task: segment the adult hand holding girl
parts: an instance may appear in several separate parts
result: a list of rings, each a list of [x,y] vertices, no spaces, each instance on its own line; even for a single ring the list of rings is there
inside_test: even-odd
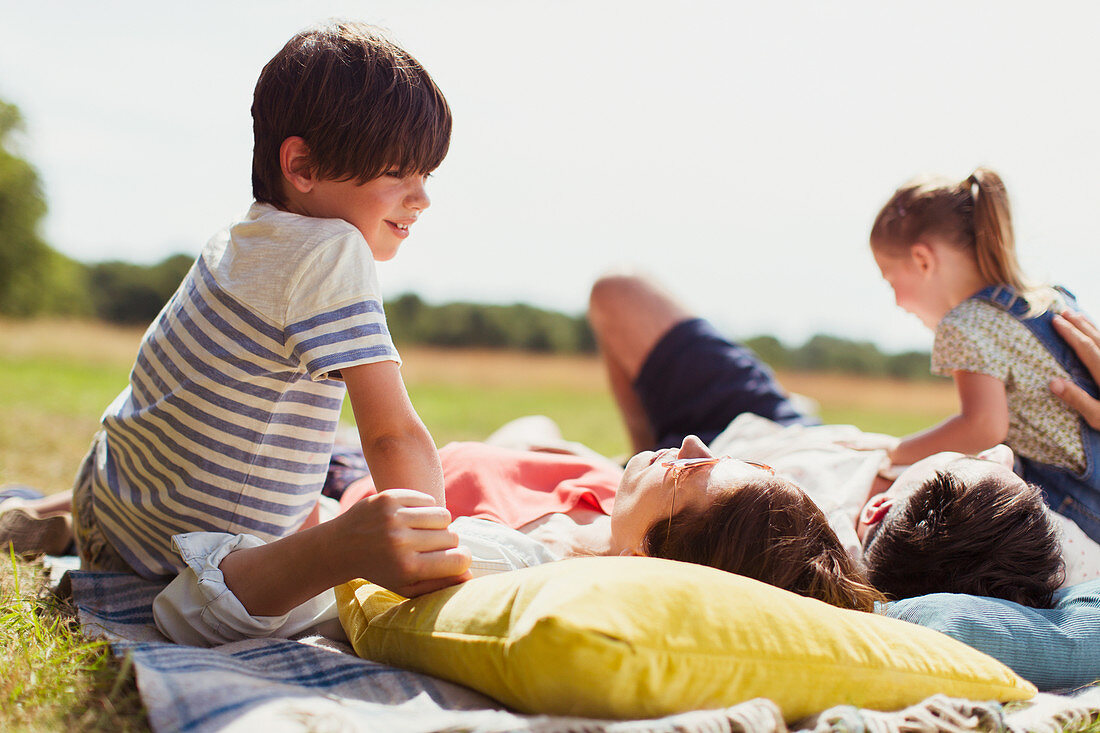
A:
[[[1075,352],[1096,381],[1100,382],[1100,329],[1083,315],[1069,311],[1065,311],[1053,318],[1053,327],[1058,333]],[[1050,390],[1070,407],[1079,413],[1092,428],[1100,430],[1100,400],[1095,399],[1077,385],[1067,380],[1058,378],[1051,380]]]

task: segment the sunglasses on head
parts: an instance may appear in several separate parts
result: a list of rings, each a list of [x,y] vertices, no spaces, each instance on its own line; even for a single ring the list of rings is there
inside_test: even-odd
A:
[[[675,513],[675,506],[677,490],[681,475],[688,469],[714,465],[723,460],[731,460],[732,456],[712,456],[708,457],[680,458],[663,461],[661,465],[672,470],[673,486],[672,502],[666,532],[666,544],[670,536],[672,520]],[[744,463],[774,475],[776,469],[766,464],[749,460],[739,459]]]

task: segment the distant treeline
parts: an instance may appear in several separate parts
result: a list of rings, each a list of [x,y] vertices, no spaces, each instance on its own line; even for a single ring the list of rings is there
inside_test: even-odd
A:
[[[597,344],[584,315],[569,315],[524,304],[500,305],[463,302],[432,304],[411,293],[387,299],[385,306],[388,324],[398,346],[405,344],[510,349],[549,353],[595,353]],[[87,264],[64,259],[64,291],[46,297],[41,281],[33,300],[24,307],[0,298],[0,313],[14,316],[41,314],[89,316],[117,324],[144,325],[152,320],[177,287],[194,260],[181,253],[149,266],[115,261]],[[797,347],[788,347],[773,336],[756,336],[743,341],[767,363],[777,369],[922,379],[930,377],[928,352],[883,353],[872,343],[819,334]]]
[[[591,353],[596,351],[594,336],[584,316],[571,316],[524,304],[494,305],[460,302],[430,305],[414,294],[405,294],[385,301],[385,310],[389,327],[397,344],[411,343],[450,347],[481,347],[557,353]]]
[[[854,341],[835,336],[816,334],[799,347],[788,347],[772,336],[758,336],[744,340],[764,361],[776,369],[799,371],[831,372],[858,375],[891,377],[905,379],[940,379],[930,374],[930,353],[923,351],[910,351],[894,354],[883,353],[871,342]]]
[[[595,339],[585,318],[544,310],[526,304],[496,305],[469,303],[428,304],[414,293],[387,300],[385,307],[388,323],[397,344],[410,343],[452,347],[484,347],[560,353],[592,353],[596,351]],[[871,343],[818,334],[797,347],[787,347],[774,336],[757,336],[743,341],[767,363],[777,369],[801,371],[825,371],[849,374],[917,379],[929,378],[929,353],[916,351],[894,354],[883,353]]]
[[[193,262],[193,256],[176,255],[150,266],[117,261],[86,264],[71,259],[50,250],[43,259],[54,266],[45,272],[24,273],[30,282],[25,287],[9,287],[0,299],[0,314],[19,317],[24,316],[53,315],[95,318],[117,324],[144,325],[152,321],[176,289]]]

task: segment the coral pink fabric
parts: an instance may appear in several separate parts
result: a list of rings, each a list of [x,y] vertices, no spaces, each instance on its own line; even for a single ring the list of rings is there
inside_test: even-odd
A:
[[[447,506],[453,517],[466,516],[488,519],[516,529],[548,514],[565,512],[578,507],[588,508],[610,514],[621,475],[621,470],[574,455],[514,450],[474,442],[450,443],[439,451],[443,469]],[[367,479],[350,486],[341,499],[341,508],[345,510],[356,501],[376,493],[372,482]]]

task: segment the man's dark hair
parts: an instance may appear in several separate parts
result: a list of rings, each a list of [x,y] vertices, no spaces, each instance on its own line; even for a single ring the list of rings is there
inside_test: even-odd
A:
[[[646,555],[706,565],[751,578],[844,608],[873,611],[874,602],[884,598],[866,580],[829,525],[823,513],[803,491],[788,481],[774,478],[753,481],[719,497],[706,509],[683,509],[670,518],[656,521],[648,530],[642,543]]]
[[[869,581],[889,597],[898,599],[938,592],[962,593],[1000,598],[1044,609],[1052,605],[1052,595],[1065,578],[1059,531],[1045,506],[1041,490],[1033,485],[1005,481],[999,476],[986,476],[972,483],[964,483],[951,473],[939,472],[903,502],[891,508],[866,544],[864,555]]]
[[[284,139],[299,135],[307,144],[313,173],[323,179],[369,181],[395,168],[401,176],[430,172],[440,165],[448,150],[451,130],[451,115],[447,102],[427,72],[415,59],[374,27],[363,23],[333,21],[303,30],[292,38],[262,70],[255,89],[252,110],[254,137],[252,183],[255,200],[286,208],[279,152]]]

